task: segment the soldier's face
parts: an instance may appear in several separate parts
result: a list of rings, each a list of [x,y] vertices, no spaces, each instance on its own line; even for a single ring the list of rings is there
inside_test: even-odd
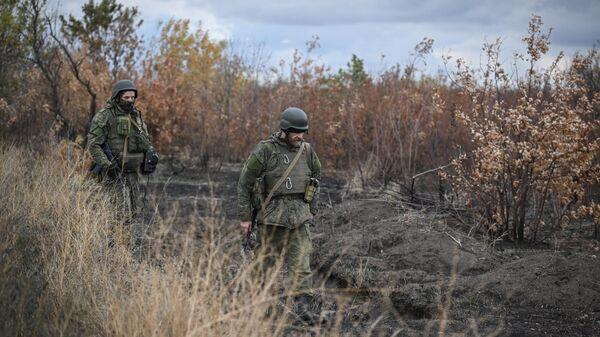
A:
[[[135,92],[133,91],[124,91],[121,96],[121,100],[127,102],[134,102],[135,100]]]
[[[295,146],[299,146],[303,139],[304,133],[300,133],[288,132],[286,134],[287,139],[290,144]]]

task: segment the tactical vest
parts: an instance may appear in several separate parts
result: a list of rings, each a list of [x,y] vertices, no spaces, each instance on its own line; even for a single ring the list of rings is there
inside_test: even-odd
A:
[[[127,171],[136,171],[142,164],[145,152],[149,149],[150,145],[146,131],[142,129],[144,124],[139,116],[133,117],[129,114],[118,113],[114,109],[110,109],[111,114],[107,122],[108,129],[107,140],[113,154],[118,160],[120,165]],[[127,146],[125,149],[125,140],[127,140]],[[128,151],[124,157],[124,150]],[[122,162],[125,158],[125,163]]]
[[[308,147],[305,146],[300,158],[286,179],[273,194],[274,197],[285,195],[299,194],[303,195],[310,180],[311,172],[309,165],[311,153],[307,153]],[[293,160],[297,153],[288,147],[280,145],[272,142],[274,150],[272,157],[269,163],[274,165],[268,165],[264,175],[265,185],[265,193],[269,193],[277,182],[283,175]]]

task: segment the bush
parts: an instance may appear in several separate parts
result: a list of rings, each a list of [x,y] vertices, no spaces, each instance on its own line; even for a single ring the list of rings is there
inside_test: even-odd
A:
[[[527,53],[517,58],[528,63],[527,73],[521,78],[511,78],[499,62],[500,40],[486,45],[487,61],[480,78],[462,60],[457,60],[456,82],[469,102],[466,108],[456,112],[457,120],[468,129],[472,137],[472,152],[464,153],[454,161],[453,182],[456,190],[480,212],[486,228],[493,237],[507,236],[520,242],[527,238],[533,241],[540,239],[539,234],[543,229],[553,230],[568,227],[572,220],[595,212],[596,220],[599,212],[598,205],[586,199],[586,187],[598,183],[600,174],[597,158],[600,142],[594,135],[598,133],[599,122],[591,117],[600,96],[598,92],[591,93],[578,69],[591,63],[590,57],[577,56],[568,70],[559,70],[562,52],[547,69],[539,69],[538,63],[548,50],[550,32],[543,32],[541,18],[533,16],[529,25],[529,35],[523,39],[527,46]]]

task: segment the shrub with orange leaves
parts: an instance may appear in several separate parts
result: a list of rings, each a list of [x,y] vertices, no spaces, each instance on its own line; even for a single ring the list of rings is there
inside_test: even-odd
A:
[[[507,236],[518,241],[526,239],[538,241],[541,235],[570,225],[573,219],[592,213],[598,206],[586,199],[586,187],[599,182],[600,172],[597,159],[600,141],[591,135],[598,134],[599,121],[591,119],[594,104],[600,97],[598,92],[591,95],[578,69],[592,61],[587,57],[577,56],[568,70],[560,70],[558,66],[562,59],[562,52],[547,69],[539,69],[538,64],[549,48],[549,33],[543,33],[541,17],[533,16],[529,25],[529,35],[522,40],[527,43],[527,54],[518,57],[529,64],[525,77],[512,80],[499,62],[500,40],[486,45],[487,63],[480,78],[459,59],[457,63],[456,81],[461,87],[461,93],[470,100],[465,109],[456,111],[457,118],[469,131],[472,138],[473,151],[455,158],[453,181],[456,190],[479,211],[488,230],[493,237]]]

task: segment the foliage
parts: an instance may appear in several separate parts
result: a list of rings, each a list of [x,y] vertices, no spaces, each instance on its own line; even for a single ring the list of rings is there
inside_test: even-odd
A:
[[[518,56],[529,63],[525,77],[512,79],[499,63],[500,40],[486,45],[487,61],[480,79],[461,59],[457,61],[456,81],[469,102],[466,109],[456,111],[457,119],[468,129],[472,139],[473,152],[461,154],[454,162],[455,173],[454,178],[455,190],[459,192],[480,211],[485,225],[494,238],[507,235],[514,240],[522,241],[526,238],[537,241],[541,230],[565,228],[582,215],[598,211],[597,205],[586,201],[586,186],[599,183],[600,173],[596,159],[600,144],[598,138],[590,137],[598,132],[599,122],[589,118],[593,113],[593,108],[600,96],[596,91],[589,100],[590,91],[578,69],[588,67],[592,60],[588,57],[579,56],[574,59],[570,69],[562,72],[558,66],[563,54],[557,57],[548,69],[540,70],[536,65],[549,49],[549,33],[542,32],[542,20],[534,15],[529,26],[529,35],[523,39],[527,47],[527,54]]]
[[[218,126],[220,121],[214,109],[214,83],[224,44],[210,41],[208,33],[200,29],[190,33],[190,20],[170,20],[162,28],[160,38],[156,41],[154,46],[146,55],[139,87],[146,120],[151,127],[153,135],[160,150],[166,153],[181,152],[203,154],[206,150],[207,143],[216,130],[224,130]]]
[[[51,36],[61,48],[76,80],[85,88],[90,97],[88,119],[92,118],[98,107],[97,100],[99,92],[110,92],[109,87],[121,76],[131,78],[136,55],[141,44],[141,40],[136,31],[143,21],[136,21],[139,14],[136,7],[127,8],[113,0],[103,0],[98,3],[91,0],[82,6],[83,16],[80,20],[69,14],[68,20],[63,15],[59,16],[60,22],[60,34],[51,30]]]
[[[61,26],[61,32],[70,45],[85,49],[83,53],[87,54],[95,62],[108,62],[113,82],[131,72],[135,63],[135,59],[138,55],[140,46],[142,41],[137,34],[137,30],[144,20],[137,20],[139,13],[136,7],[125,7],[114,0],[101,0],[98,4],[91,0],[82,6],[83,17],[79,19],[70,14],[67,19],[65,16],[60,16]]]
[[[233,41],[215,41],[200,23],[195,29],[189,21],[173,19],[163,24],[159,33],[146,46],[138,34],[141,15],[135,7],[125,7],[115,0],[87,1],[82,8],[82,17],[58,16],[49,11],[45,0],[19,0],[14,7],[1,7],[3,50],[21,41],[27,62],[18,61],[16,55],[6,55],[2,76],[19,75],[19,86],[9,93],[0,91],[0,116],[2,137],[21,142],[70,137],[84,133],[91,116],[110,95],[115,79],[132,78],[139,88],[138,104],[150,129],[151,136],[164,157],[195,158],[203,165],[243,161],[258,141],[275,131],[280,112],[290,106],[300,107],[310,115],[309,139],[326,169],[342,169],[357,183],[396,181],[408,187],[418,173],[442,167],[462,153],[455,166],[463,180],[455,182],[458,191],[472,194],[463,196],[481,209],[489,229],[499,236],[506,232],[523,240],[526,227],[536,239],[539,228],[556,228],[576,216],[570,212],[593,206],[588,200],[597,200],[596,167],[599,159],[593,156],[598,136],[598,53],[594,47],[586,54],[575,55],[567,71],[560,69],[558,59],[549,69],[541,70],[538,65],[548,50],[549,34],[541,29],[541,19],[533,19],[526,42],[527,53],[517,57],[528,64],[526,73],[513,77],[502,66],[499,58],[500,42],[487,44],[488,60],[479,74],[460,61],[455,82],[449,85],[445,76],[430,76],[423,68],[433,49],[433,39],[425,38],[417,43],[406,65],[396,64],[376,74],[368,73],[361,58],[352,54],[346,68],[334,72],[318,59],[319,38],[315,36],[303,50],[295,50],[291,58],[271,67],[263,47],[237,46]],[[433,187],[435,176],[426,175],[424,185]],[[494,158],[493,165],[485,163],[484,158]]]
[[[335,77],[336,82],[340,84],[344,84],[349,81],[351,84],[359,86],[365,83],[368,79],[368,75],[364,68],[364,60],[359,58],[353,53],[351,59],[347,64],[347,70],[340,69]]]
[[[23,59],[26,51],[24,47],[24,38],[22,33],[24,29],[26,20],[23,8],[18,5],[18,0],[8,0],[0,3],[0,32],[0,96],[10,94],[10,90],[14,88],[17,83],[18,78],[16,71]]]

